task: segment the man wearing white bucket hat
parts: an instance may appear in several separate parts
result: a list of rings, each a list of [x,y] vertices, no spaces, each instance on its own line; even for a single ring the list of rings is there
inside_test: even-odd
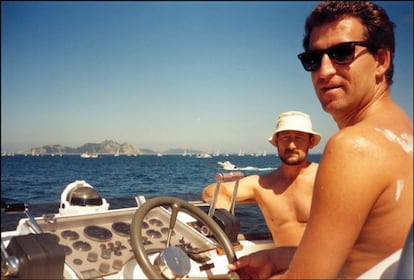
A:
[[[288,111],[290,112],[283,113],[279,115],[277,125],[273,135],[268,139],[270,143],[277,147],[276,140],[276,134],[282,131],[296,131],[311,134],[314,138],[313,146],[316,146],[320,142],[321,138],[319,133],[313,131],[312,126],[311,120],[310,116],[304,113],[296,111]]]
[[[279,115],[273,135],[267,140],[276,147],[282,165],[268,174],[262,175],[252,175],[242,178],[239,182],[236,197],[236,202],[256,202],[261,210],[267,225],[273,237],[274,243],[277,247],[286,246],[297,246],[300,241],[308,220],[313,190],[313,186],[318,164],[313,162],[309,162],[307,158],[309,149],[311,149],[319,143],[321,138],[320,134],[313,131],[310,116],[304,113],[296,111],[290,111]],[[235,182],[221,183],[216,203],[217,208],[229,209],[230,203],[234,188]],[[216,186],[216,182],[204,188],[202,195],[204,202],[211,202]]]

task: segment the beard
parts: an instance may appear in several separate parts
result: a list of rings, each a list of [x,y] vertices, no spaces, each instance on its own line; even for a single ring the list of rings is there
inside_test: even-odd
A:
[[[287,151],[283,156],[279,155],[280,160],[285,164],[290,166],[294,166],[299,165],[306,160],[306,156],[303,156],[299,153],[292,151]],[[292,159],[292,155],[296,155],[296,157]]]

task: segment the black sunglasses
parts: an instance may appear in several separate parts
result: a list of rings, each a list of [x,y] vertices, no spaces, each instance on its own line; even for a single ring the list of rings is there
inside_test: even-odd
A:
[[[320,50],[314,50],[302,53],[298,55],[298,59],[299,58],[303,66],[306,71],[314,71],[318,70],[321,66],[322,57],[326,53],[332,61],[333,60],[336,64],[342,65],[350,63],[354,60],[355,48],[356,45],[363,46],[368,48],[370,44],[363,42],[351,41],[353,42],[346,42],[338,44],[326,49]]]

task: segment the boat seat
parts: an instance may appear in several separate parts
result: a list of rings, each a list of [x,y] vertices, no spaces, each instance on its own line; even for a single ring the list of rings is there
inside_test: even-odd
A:
[[[380,262],[358,277],[357,279],[414,279],[413,272],[413,224],[410,229],[405,242],[404,247],[398,250]]]
[[[398,267],[395,279],[414,279],[413,270],[413,225],[412,225],[403,248],[400,259],[398,263]]]

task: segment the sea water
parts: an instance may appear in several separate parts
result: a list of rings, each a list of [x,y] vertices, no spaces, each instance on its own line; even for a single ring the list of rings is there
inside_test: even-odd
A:
[[[42,215],[42,204],[46,202],[55,206],[58,213],[61,192],[68,184],[76,180],[84,180],[91,185],[105,198],[110,202],[112,208],[133,207],[135,202],[134,196],[143,195],[148,199],[158,196],[172,196],[194,201],[201,200],[201,192],[206,185],[215,182],[215,175],[219,172],[229,172],[220,168],[218,161],[229,161],[242,169],[244,176],[255,174],[265,174],[280,165],[280,160],[276,154],[265,156],[240,156],[236,155],[224,156],[214,156],[210,158],[198,158],[194,156],[171,155],[155,156],[157,155],[125,156],[102,155],[98,158],[82,158],[78,155],[59,155],[27,156],[21,155],[1,157],[1,196],[2,204],[9,203],[23,202],[31,205],[34,215]],[[241,231],[249,233],[258,232],[268,232],[260,211],[256,205],[236,205],[235,214],[241,217]],[[6,216],[2,208],[2,230],[10,230],[15,228],[16,222],[10,215]],[[320,162],[320,155],[310,155],[310,161]],[[16,218],[24,216],[13,216]]]

